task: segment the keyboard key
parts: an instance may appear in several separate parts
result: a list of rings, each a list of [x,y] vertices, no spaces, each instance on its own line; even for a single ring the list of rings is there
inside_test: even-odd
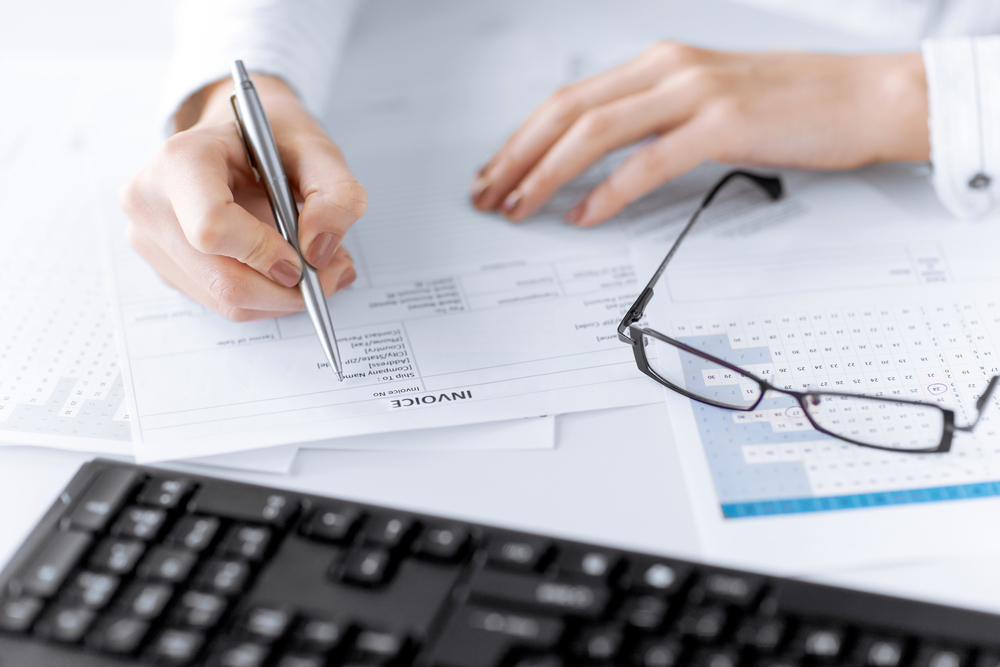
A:
[[[80,641],[95,619],[95,611],[81,607],[71,608],[56,607],[44,616],[35,626],[35,634],[41,637],[62,642],[73,643]]]
[[[298,512],[300,504],[296,496],[267,489],[220,481],[214,481],[213,483],[202,487],[190,502],[187,509],[191,513],[214,515],[238,521],[269,524],[280,529],[285,527],[290,519]]]
[[[857,658],[856,662],[867,667],[898,667],[902,662],[906,647],[904,642],[898,639],[878,638],[870,636],[861,638],[856,644],[852,651]]]
[[[225,596],[235,595],[241,591],[250,574],[250,569],[248,564],[242,561],[226,559],[215,559],[207,563],[202,569],[196,579],[196,585],[199,589]]]
[[[777,649],[784,637],[786,624],[782,619],[758,618],[748,618],[740,627],[737,632],[736,641],[742,647],[755,649],[758,653],[770,653]]]
[[[967,657],[964,652],[948,648],[944,648],[937,646],[922,646],[918,652],[915,659],[912,664],[912,667],[966,667],[967,661]]]
[[[182,479],[154,478],[147,482],[137,498],[137,502],[144,505],[156,507],[167,510],[172,510],[178,507],[194,489],[194,484]]]
[[[626,600],[622,608],[621,617],[628,625],[644,631],[655,631],[663,624],[668,610],[668,604],[660,598],[652,596],[641,596]]]
[[[178,666],[190,664],[198,654],[204,642],[204,636],[198,632],[185,630],[169,629],[163,632],[154,643],[151,650],[151,655],[155,661],[172,666]]]
[[[75,578],[66,593],[66,599],[74,603],[96,610],[102,609],[108,605],[119,586],[120,580],[117,576],[86,571],[81,571]]]
[[[269,647],[251,642],[242,642],[224,650],[213,664],[223,667],[261,667],[267,661],[269,654]]]
[[[845,636],[843,631],[835,628],[807,628],[800,633],[802,654],[810,658],[826,660],[832,660],[839,657],[843,648]]]
[[[191,516],[185,516],[178,523],[166,541],[167,544],[181,546],[196,553],[204,551],[211,543],[218,531],[220,524],[219,520],[211,517]]]
[[[115,654],[129,654],[134,652],[142,642],[149,630],[149,624],[141,620],[128,617],[116,618],[112,617],[101,620],[94,631],[87,637],[87,644],[97,650]]]
[[[165,584],[136,583],[127,590],[122,601],[129,613],[142,620],[154,620],[160,616],[173,595],[173,588]]]
[[[634,652],[633,663],[637,667],[674,667],[679,664],[683,650],[683,646],[680,640],[676,638],[656,638],[642,640]]]
[[[721,607],[708,607],[706,608],[695,608],[686,610],[677,621],[677,631],[683,635],[699,641],[707,643],[717,641],[724,631],[727,620],[727,612]]]
[[[758,576],[725,572],[713,572],[706,575],[701,584],[709,601],[746,608],[755,601],[764,584],[764,578]]]
[[[22,571],[19,579],[21,592],[33,597],[49,597],[55,594],[91,543],[91,538],[88,534],[74,531],[64,531],[53,534],[41,550]]]
[[[97,548],[89,563],[90,567],[110,572],[119,575],[123,575],[131,573],[144,553],[146,548],[143,542],[110,538],[103,541]]]
[[[386,577],[390,561],[389,551],[379,548],[358,548],[353,551],[348,558],[344,570],[343,579],[348,582],[363,585],[373,586],[383,583]]]
[[[605,626],[607,627],[592,628],[585,630],[577,639],[575,643],[575,651],[578,656],[585,659],[594,661],[603,660],[610,660],[617,656],[623,642],[623,633],[621,628],[614,626]]]
[[[434,652],[435,664],[446,665],[450,667],[496,667],[505,656],[514,648],[536,651],[550,650],[558,643],[564,631],[564,621],[555,618],[497,611],[481,607],[473,606],[458,610],[452,617]]]
[[[433,526],[426,528],[414,547],[414,552],[420,557],[447,562],[453,562],[459,558],[469,540],[469,530],[459,525],[455,524],[444,526]]]
[[[0,629],[12,632],[24,632],[30,627],[43,608],[43,604],[40,599],[28,597],[17,597],[4,600],[0,606]]]
[[[347,542],[352,537],[362,513],[359,509],[344,504],[343,506],[320,507],[312,515],[303,529],[303,533],[308,537],[324,542],[341,543]]]
[[[187,579],[198,558],[195,555],[185,550],[166,547],[155,547],[144,560],[138,569],[138,576],[144,579],[156,580],[175,584],[183,582]]]
[[[602,580],[606,580],[617,566],[620,561],[620,556],[609,551],[580,547],[572,547],[562,550],[557,561],[560,574],[572,575]]]
[[[285,610],[268,608],[257,608],[250,612],[246,625],[247,633],[255,639],[268,642],[276,641],[284,635],[293,621],[293,616]]]
[[[368,521],[363,530],[363,539],[366,543],[380,546],[390,550],[396,549],[404,542],[415,525],[413,519],[404,515],[379,513],[375,515]]]
[[[565,664],[558,656],[549,655],[545,656],[529,656],[518,660],[514,663],[514,667],[565,667]]]
[[[610,598],[610,592],[602,585],[545,579],[538,575],[513,573],[493,570],[481,570],[475,574],[469,584],[470,591],[473,596],[495,600],[548,612],[557,611],[589,618],[597,617],[604,612]]]
[[[277,667],[326,667],[327,661],[325,656],[301,654],[289,654],[284,656],[276,663]]]
[[[155,539],[166,522],[167,515],[165,510],[133,506],[126,509],[112,527],[111,534],[119,537],[134,538],[150,541]]]
[[[523,536],[498,534],[492,537],[487,546],[487,553],[488,563],[495,566],[510,567],[525,570],[536,570],[545,556],[551,548],[551,542],[543,538]]]
[[[394,660],[400,655],[406,642],[404,638],[391,633],[368,630],[361,630],[356,639],[349,660],[355,660],[370,664],[385,664]]]
[[[328,653],[337,647],[343,635],[343,630],[340,624],[332,620],[312,618],[303,620],[295,633],[294,641],[300,647],[310,652],[323,653]]]
[[[215,626],[220,620],[227,607],[227,603],[225,599],[216,595],[187,590],[182,596],[172,614],[174,621],[185,626],[200,630],[208,630]]]
[[[662,559],[656,559],[641,557],[633,560],[629,569],[627,579],[632,590],[656,592],[670,594],[676,593],[683,585],[691,570],[690,566]]]
[[[133,490],[141,481],[144,476],[137,471],[124,468],[111,468],[101,472],[96,479],[85,492],[68,518],[67,525],[71,528],[84,531],[96,532],[103,531],[125,503]]]
[[[721,649],[705,649],[696,652],[689,663],[690,667],[737,667],[739,660],[739,655],[729,650]]]
[[[263,558],[272,537],[271,530],[265,527],[242,524],[236,524],[230,528],[222,545],[222,550],[224,554],[240,557],[252,561],[258,561]]]

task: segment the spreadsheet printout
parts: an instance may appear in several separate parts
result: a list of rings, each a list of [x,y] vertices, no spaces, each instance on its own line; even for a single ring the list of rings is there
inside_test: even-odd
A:
[[[120,369],[110,299],[104,287],[104,261],[93,186],[88,176],[93,139],[84,118],[58,113],[66,105],[86,110],[90,94],[85,84],[59,68],[39,66],[36,58],[26,59],[4,56],[0,84],[12,98],[34,99],[33,105],[6,104],[0,114],[3,132],[0,142],[0,211],[5,222],[0,250],[0,375],[0,443],[51,446],[112,454],[131,454],[131,431],[128,406]],[[40,76],[52,76],[58,71],[59,85],[39,91]],[[58,182],[58,197],[51,189]]]
[[[863,218],[847,204],[827,210],[844,218],[838,227],[822,224],[811,213],[787,222],[783,229],[742,239],[738,248],[725,238],[698,238],[681,248],[658,285],[647,312],[648,326],[746,369],[780,388],[859,393],[935,403],[955,410],[957,426],[973,422],[976,402],[991,377],[1000,371],[1000,274],[987,249],[996,246],[997,234],[992,225],[908,219],[886,198],[879,207],[876,189],[852,177],[802,181],[792,178],[788,190],[817,212],[816,189],[839,190],[844,202],[869,198]],[[716,408],[668,391],[667,401],[707,549],[715,554],[744,541],[743,558],[777,567],[796,569],[850,564],[855,537],[834,545],[809,538],[842,530],[869,536],[864,558],[921,557],[956,551],[1000,548],[1000,541],[984,536],[974,522],[996,512],[1000,498],[1000,399],[993,397],[974,433],[957,433],[950,454],[899,454],[857,447],[814,430],[793,398],[770,393],[751,413]],[[689,388],[742,392],[750,381],[741,375],[699,359],[698,368],[684,376]],[[639,272],[651,275],[667,249],[634,247]],[[653,345],[664,367],[678,362],[672,347]],[[812,552],[810,545],[823,543],[822,553]]]

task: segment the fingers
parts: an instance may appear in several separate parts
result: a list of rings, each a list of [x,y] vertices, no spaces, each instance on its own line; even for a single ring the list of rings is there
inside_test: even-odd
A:
[[[587,195],[585,199],[567,214],[567,218],[581,226],[593,226],[605,221],[615,215],[631,202],[665,182],[692,169],[719,152],[717,125],[710,118],[696,117],[689,122],[652,142],[632,155],[604,181]]]
[[[127,232],[129,240],[138,253],[155,269],[162,279],[176,289],[181,290],[196,301],[231,320],[240,322],[284,316],[295,312],[301,308],[289,308],[285,310],[268,311],[223,304],[196,281],[168,256],[161,246],[156,243],[143,230],[133,223],[128,223]]]
[[[560,187],[580,174],[608,151],[633,143],[652,134],[668,131],[688,118],[692,112],[699,98],[697,87],[689,85],[686,77],[679,75],[666,83],[585,112],[559,139],[519,183],[502,204],[503,211],[512,221],[520,221],[530,215]]]
[[[319,271],[319,275],[325,296],[329,297],[336,292],[349,286],[356,280],[357,276],[353,263],[353,259],[347,250],[341,246],[335,252],[327,268]]]
[[[299,288],[287,288],[276,284],[248,266],[232,258],[201,253],[188,242],[178,224],[163,224],[141,227],[134,222],[129,225],[129,238],[135,248],[156,270],[163,279],[204,305],[229,318],[237,321],[274,317],[299,311],[305,306]],[[352,259],[346,249],[339,248],[326,270],[318,271],[325,295],[328,296],[352,283],[356,277]]]
[[[157,170],[157,177],[161,180],[163,191],[171,203],[174,214],[190,245],[199,252],[209,256],[221,256],[237,260],[286,288],[296,285],[302,272],[299,256],[275,228],[253,216],[235,201],[231,182],[233,165],[246,160],[234,128],[231,132],[220,131],[215,133],[210,141],[182,133],[171,138],[165,147],[163,155],[164,167]]]
[[[299,243],[304,257],[314,268],[322,270],[330,266],[346,232],[364,213],[367,207],[367,194],[348,167],[339,149],[330,141],[324,137],[313,141],[297,142],[283,152],[283,158],[290,181],[295,184],[304,201],[299,217]]]
[[[561,136],[587,111],[612,101],[650,88],[665,75],[691,61],[701,51],[678,43],[661,42],[637,58],[607,71],[561,89],[544,102],[525,120],[472,183],[472,195],[475,206],[481,210],[494,210],[505,201],[515,186]]]

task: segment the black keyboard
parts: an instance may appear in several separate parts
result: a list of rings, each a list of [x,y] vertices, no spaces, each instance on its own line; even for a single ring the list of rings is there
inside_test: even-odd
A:
[[[633,667],[770,667],[842,664],[875,667],[997,667],[1000,663],[1000,616],[702,565],[692,562],[499,529],[405,511],[99,460],[84,465],[0,576],[0,667],[93,667],[115,665],[216,665],[224,667],[416,666],[465,667],[552,667],[622,665]]]

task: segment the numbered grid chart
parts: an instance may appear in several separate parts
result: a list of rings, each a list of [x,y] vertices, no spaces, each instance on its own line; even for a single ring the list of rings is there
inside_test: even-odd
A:
[[[839,391],[938,403],[956,411],[956,424],[967,424],[975,418],[975,402],[991,376],[1000,372],[996,344],[1000,337],[1000,307],[995,302],[967,302],[918,306],[807,311],[728,320],[674,322],[672,336],[748,370],[778,387],[802,391]],[[957,434],[950,453],[921,455],[892,453],[858,447],[815,431],[792,398],[768,395],[755,412],[735,412],[691,401],[699,434],[724,515],[731,518],[949,500],[1000,495],[1000,398],[995,396],[973,434]],[[742,375],[704,362],[698,373],[686,373],[689,390],[716,388],[732,395],[753,395],[757,386]]]

